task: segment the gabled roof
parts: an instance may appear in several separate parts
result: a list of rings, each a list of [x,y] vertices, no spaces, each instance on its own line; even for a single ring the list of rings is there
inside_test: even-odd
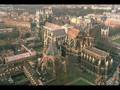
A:
[[[24,59],[28,57],[35,56],[36,55],[36,51],[32,51],[31,53],[28,52],[16,55],[12,56],[5,57],[6,61],[7,62],[11,62],[19,60]]]
[[[46,22],[44,27],[52,31],[62,29],[62,27],[56,24],[51,23],[47,22]]]
[[[59,25],[47,22],[44,27],[45,28],[52,32],[53,32],[53,36],[65,36],[66,34],[64,28],[61,27],[63,26],[59,26]]]
[[[68,33],[68,38],[75,39],[79,34],[80,30],[74,28],[70,28],[69,30],[68,28],[68,32],[67,35]]]

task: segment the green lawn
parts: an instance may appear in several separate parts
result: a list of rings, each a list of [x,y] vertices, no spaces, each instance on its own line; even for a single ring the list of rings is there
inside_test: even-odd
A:
[[[87,80],[93,83],[95,83],[95,77],[96,79],[95,75],[91,75],[93,74],[87,72],[83,72],[82,74],[81,72],[81,77],[85,78]]]
[[[24,85],[25,82],[28,82],[28,79],[26,78],[23,79],[15,82],[15,85]]]
[[[0,85],[9,85],[11,84],[7,81],[0,81]]]
[[[80,80],[76,82],[71,84],[72,85],[90,85],[90,84],[82,80]]]
[[[43,48],[41,47],[38,47],[34,48],[36,51],[41,52]]]
[[[81,72],[79,71],[81,70],[77,69],[79,68],[72,65],[71,64],[69,68],[70,70],[65,76],[65,73],[59,73],[58,79],[50,83],[49,85],[66,85],[66,84],[71,82],[81,77],[89,81],[90,82],[94,83],[95,78],[96,77],[90,74],[91,73],[83,72],[85,73]],[[71,85],[90,85],[90,84],[82,80],[78,80],[80,81],[76,81],[75,83],[71,83]]]
[[[12,78],[15,82],[20,81],[26,79],[26,76],[24,74],[20,74],[20,75],[13,76]]]
[[[117,39],[112,42],[119,43],[120,45],[120,39]]]
[[[3,46],[1,45],[6,45],[12,43],[8,40],[0,40],[0,45]]]
[[[49,85],[64,85],[74,80],[75,80],[80,77],[80,73],[75,70],[75,67],[71,66],[70,69],[70,71],[66,73],[62,72],[59,71],[59,75],[58,75],[56,80],[50,83]]]
[[[19,74],[21,75],[14,76],[12,77],[15,83],[15,85],[23,85],[27,82],[29,81],[25,75],[23,74]]]

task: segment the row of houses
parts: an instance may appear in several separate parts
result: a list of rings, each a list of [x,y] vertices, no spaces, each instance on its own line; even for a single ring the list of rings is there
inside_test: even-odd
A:
[[[12,28],[2,28],[4,29],[0,29],[0,33],[6,33],[13,32],[15,30]]]
[[[31,23],[29,22],[19,21],[11,19],[4,18],[3,21],[5,25],[10,26],[18,27],[29,28],[31,27]]]
[[[13,64],[17,62],[22,62],[27,59],[33,57],[35,57],[37,53],[36,51],[28,49],[26,46],[22,45],[21,46],[20,48],[22,49],[18,49],[19,53],[17,54],[16,55],[13,51],[9,51],[9,53],[2,55],[1,59],[2,57],[2,61],[4,61],[4,64]],[[11,53],[12,53],[12,54],[11,55]]]

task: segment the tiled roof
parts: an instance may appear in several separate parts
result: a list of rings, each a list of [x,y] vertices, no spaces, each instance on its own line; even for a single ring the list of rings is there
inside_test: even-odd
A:
[[[65,30],[61,27],[63,26],[59,26],[59,25],[47,22],[46,23],[44,27],[51,31],[52,33],[53,31],[53,36],[65,36],[66,35]]]
[[[17,55],[5,57],[6,61],[6,62],[10,62],[23,59],[31,56],[35,56],[36,54],[36,52],[34,51],[30,53],[28,52]]]
[[[17,20],[9,19],[4,19],[4,23],[8,25],[18,26],[25,27],[29,27],[30,29],[30,22],[21,21]]]
[[[69,29],[67,35],[68,33],[68,38],[75,39],[79,34],[80,30],[73,28],[71,28]]]
[[[47,22],[45,23],[45,27],[52,31],[57,30],[62,28],[62,27],[56,24],[51,23]]]
[[[120,23],[119,19],[108,19],[105,21],[105,25],[110,26],[114,28],[120,28]]]

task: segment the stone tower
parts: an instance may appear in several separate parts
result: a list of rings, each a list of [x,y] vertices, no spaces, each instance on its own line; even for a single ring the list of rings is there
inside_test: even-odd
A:
[[[109,35],[109,27],[104,27],[102,28],[101,29],[101,38],[104,39],[108,39]]]

